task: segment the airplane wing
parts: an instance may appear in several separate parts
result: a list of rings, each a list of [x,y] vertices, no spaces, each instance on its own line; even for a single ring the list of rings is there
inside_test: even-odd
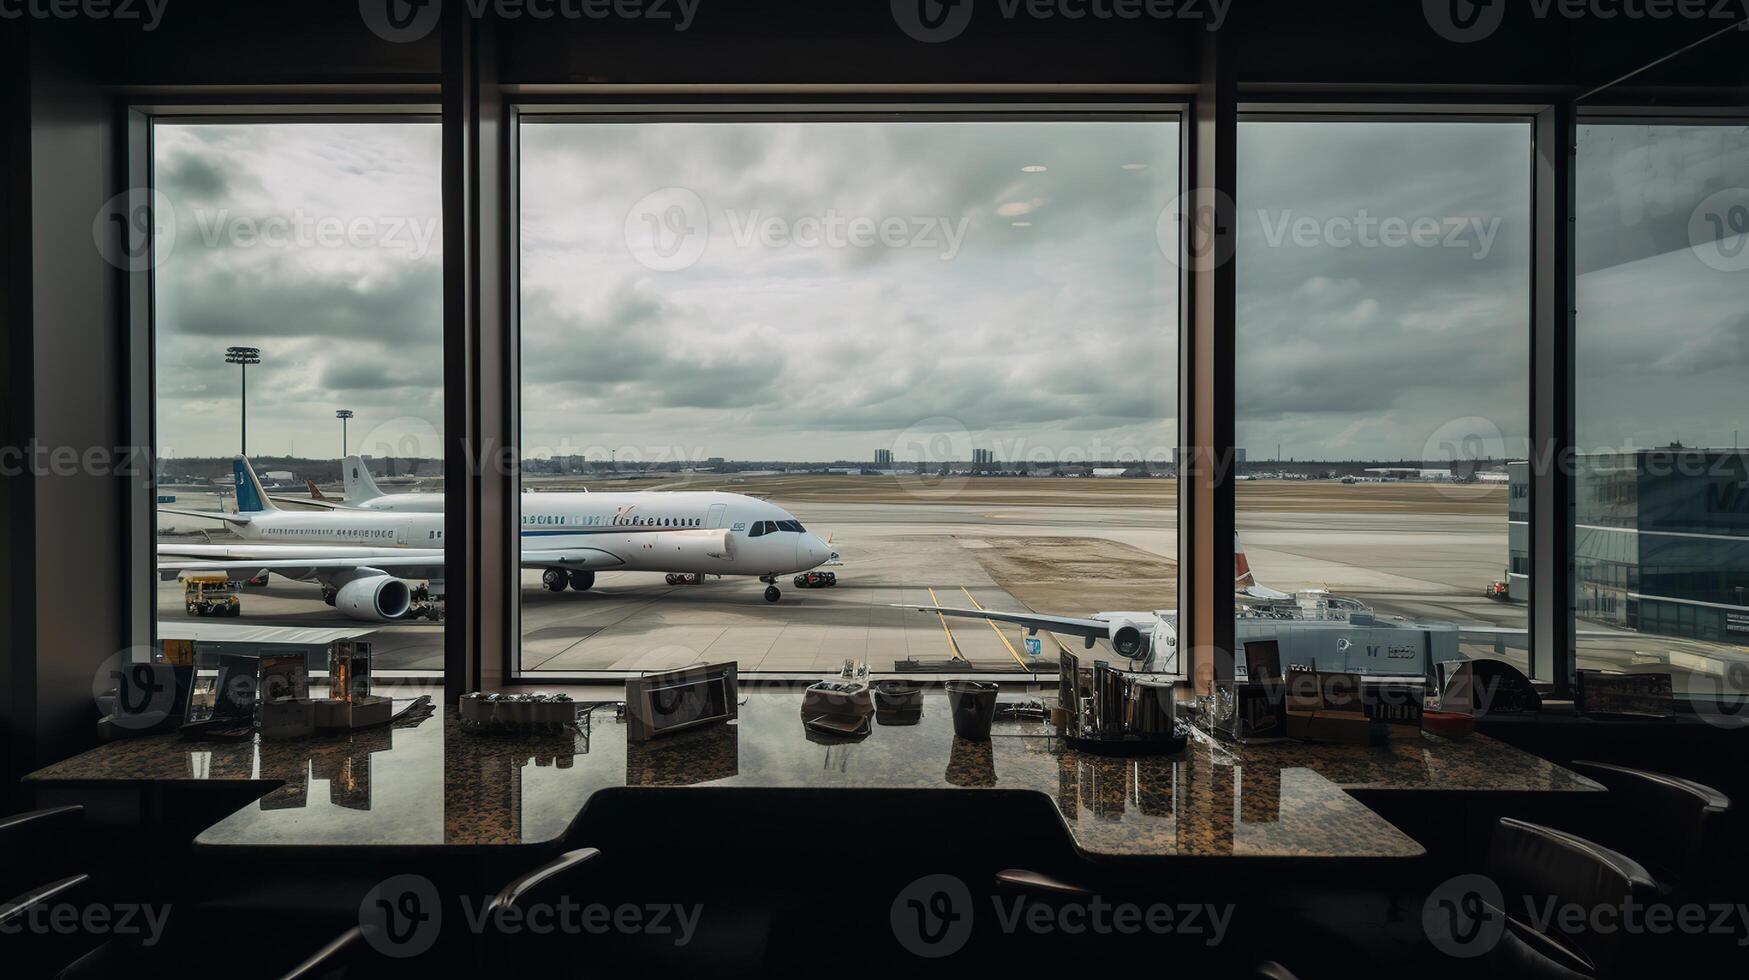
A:
[[[330,510],[358,510],[359,508],[348,507],[343,504],[324,498],[298,497],[269,494],[269,498],[276,502],[306,507]]]
[[[1079,636],[1089,639],[1109,639],[1111,624],[1103,620],[1014,613],[924,605],[894,604],[896,608],[914,609],[920,612],[1017,624],[1031,631],[1043,630]]]
[[[430,572],[440,574],[445,562],[443,549],[381,548],[339,545],[290,545],[280,544],[234,545],[165,544],[159,546],[158,569],[162,572],[353,569],[370,568],[401,572],[408,577],[429,577]],[[595,548],[569,548],[561,549],[523,549],[520,565],[526,568],[561,568],[571,570],[604,570],[624,565],[623,559],[609,551]]]
[[[211,512],[187,510],[159,507],[158,513],[220,521],[236,525],[244,525],[250,523],[250,515],[221,512]]]

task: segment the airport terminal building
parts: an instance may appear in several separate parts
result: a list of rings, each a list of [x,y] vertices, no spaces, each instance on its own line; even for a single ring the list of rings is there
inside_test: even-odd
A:
[[[1575,613],[1583,620],[1655,634],[1714,641],[1749,643],[1749,451],[1676,448],[1578,455],[1575,470]],[[1529,565],[1529,464],[1513,463],[1511,473],[1510,581],[1513,599],[1526,599]]]

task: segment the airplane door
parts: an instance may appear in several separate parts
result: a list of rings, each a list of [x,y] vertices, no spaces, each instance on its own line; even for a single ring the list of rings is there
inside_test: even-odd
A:
[[[708,511],[706,523],[707,529],[721,529],[724,525],[727,504],[719,503],[711,506]]]
[[[404,524],[396,527],[396,545],[399,547],[406,547],[408,543],[410,525]]]

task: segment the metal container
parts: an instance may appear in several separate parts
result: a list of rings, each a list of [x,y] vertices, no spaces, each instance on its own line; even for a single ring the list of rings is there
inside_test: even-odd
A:
[[[1059,733],[1073,737],[1079,737],[1081,730],[1081,698],[1076,682],[1079,672],[1079,658],[1064,650],[1059,662],[1058,704],[1063,717]]]
[[[1120,738],[1125,734],[1128,706],[1128,690],[1131,684],[1130,676],[1125,672],[1115,668],[1102,660],[1094,663],[1093,674],[1093,736],[1103,738]]]
[[[1173,681],[1159,678],[1142,677],[1133,679],[1130,689],[1129,729],[1131,733],[1144,737],[1172,736],[1176,730],[1176,706]]]

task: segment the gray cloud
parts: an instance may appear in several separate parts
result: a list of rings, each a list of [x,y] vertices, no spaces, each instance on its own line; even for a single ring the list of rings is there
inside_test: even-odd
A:
[[[1155,246],[1155,219],[1178,192],[1176,127],[1158,123],[530,124],[522,134],[523,441],[530,446],[674,449],[755,458],[867,458],[925,418],[952,418],[979,442],[1073,451],[1090,445],[1167,448],[1176,440],[1178,275]],[[1247,124],[1241,128],[1239,224],[1239,441],[1260,458],[1281,442],[1289,455],[1382,458],[1416,455],[1448,420],[1483,416],[1519,451],[1528,416],[1530,130],[1521,124]],[[263,249],[207,242],[188,224],[159,279],[159,430],[179,451],[224,452],[234,445],[236,374],[218,353],[231,342],[263,346],[266,363],[250,372],[252,438],[276,451],[303,433],[323,433],[342,403],[399,432],[441,425],[441,259],[392,249]],[[1701,195],[1749,181],[1740,127],[1721,138],[1588,133],[1581,152],[1580,440],[1721,440],[1744,414],[1740,380],[1749,361],[1743,274],[1718,273],[1669,241]],[[159,185],[179,204],[245,216],[437,217],[437,136],[430,126],[160,126]],[[792,221],[831,213],[847,217],[935,219],[966,229],[963,246],[950,262],[930,248],[777,248],[735,241],[733,228],[757,217]],[[1287,216],[1323,222],[1364,212],[1376,217],[1470,220],[1494,230],[1487,249],[1338,247],[1271,244],[1272,224]],[[647,193],[683,186],[705,200],[712,228],[703,258],[683,271],[655,272],[633,260],[622,231],[629,211]]]

